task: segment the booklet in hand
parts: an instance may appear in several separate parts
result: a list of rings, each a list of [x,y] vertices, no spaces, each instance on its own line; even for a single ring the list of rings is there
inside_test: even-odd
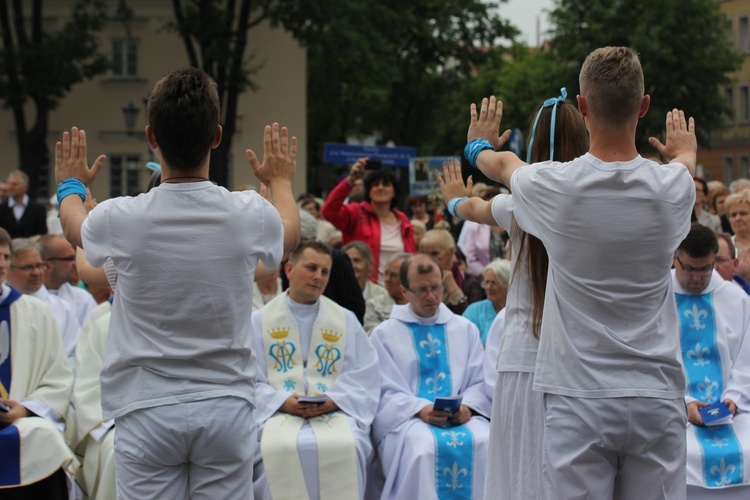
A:
[[[453,413],[459,410],[462,402],[462,395],[455,395],[457,396],[443,397],[437,397],[434,402],[433,406],[434,410],[443,411],[450,413]]]
[[[7,404],[0,402],[0,411],[5,412],[5,413],[10,412],[11,408]]]
[[[726,404],[722,402],[718,402],[711,405],[699,408],[699,411],[705,426],[711,426],[727,424],[731,423],[733,419],[732,415]]]
[[[327,396],[322,395],[320,396],[301,396],[297,399],[299,403],[305,403],[322,404],[329,400]]]

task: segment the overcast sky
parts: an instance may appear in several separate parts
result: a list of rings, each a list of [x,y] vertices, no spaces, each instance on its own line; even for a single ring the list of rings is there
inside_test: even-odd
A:
[[[539,36],[542,41],[544,38],[543,34],[549,27],[549,23],[547,19],[547,14],[542,11],[552,9],[554,5],[554,0],[510,0],[506,3],[501,3],[499,9],[501,18],[510,20],[522,33],[519,40],[525,42],[530,46],[537,46],[537,32],[536,21],[538,16],[540,22]]]

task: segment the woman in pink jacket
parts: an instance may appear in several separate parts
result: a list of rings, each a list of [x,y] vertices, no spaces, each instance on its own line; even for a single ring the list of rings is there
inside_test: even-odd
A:
[[[367,159],[361,158],[351,167],[349,175],[332,190],[321,210],[323,217],[341,231],[344,244],[355,240],[364,242],[372,249],[374,264],[370,276],[371,281],[382,284],[385,264],[391,256],[399,252],[416,253],[413,228],[407,216],[396,208],[400,191],[395,175],[387,170],[371,170],[365,177],[364,170]],[[364,176],[365,202],[344,204],[356,181]]]

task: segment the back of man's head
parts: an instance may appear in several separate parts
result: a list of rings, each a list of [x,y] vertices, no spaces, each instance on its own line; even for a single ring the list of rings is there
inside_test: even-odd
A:
[[[712,254],[717,254],[719,250],[718,240],[716,234],[708,227],[698,224],[694,224],[686,237],[679,245],[677,251],[678,255],[684,253],[693,258],[702,258]]]
[[[581,95],[586,99],[588,106],[588,112],[594,116],[601,122],[613,126],[620,127],[638,116],[642,97],[644,96],[644,79],[641,65],[637,55],[632,49],[625,47],[603,47],[592,52],[583,63],[579,77],[579,82]]]
[[[199,167],[205,160],[214,141],[219,123],[220,105],[216,83],[204,72],[195,68],[174,70],[157,82],[149,98],[147,109],[148,119],[163,159],[171,167],[178,170],[189,171]]]

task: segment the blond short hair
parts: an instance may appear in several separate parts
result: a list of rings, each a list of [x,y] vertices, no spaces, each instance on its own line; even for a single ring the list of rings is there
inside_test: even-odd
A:
[[[637,53],[628,47],[603,47],[592,52],[583,63],[579,77],[579,82],[581,94],[587,101],[589,112],[604,123],[618,126],[638,115],[642,98],[644,94],[644,78],[642,69]]]

